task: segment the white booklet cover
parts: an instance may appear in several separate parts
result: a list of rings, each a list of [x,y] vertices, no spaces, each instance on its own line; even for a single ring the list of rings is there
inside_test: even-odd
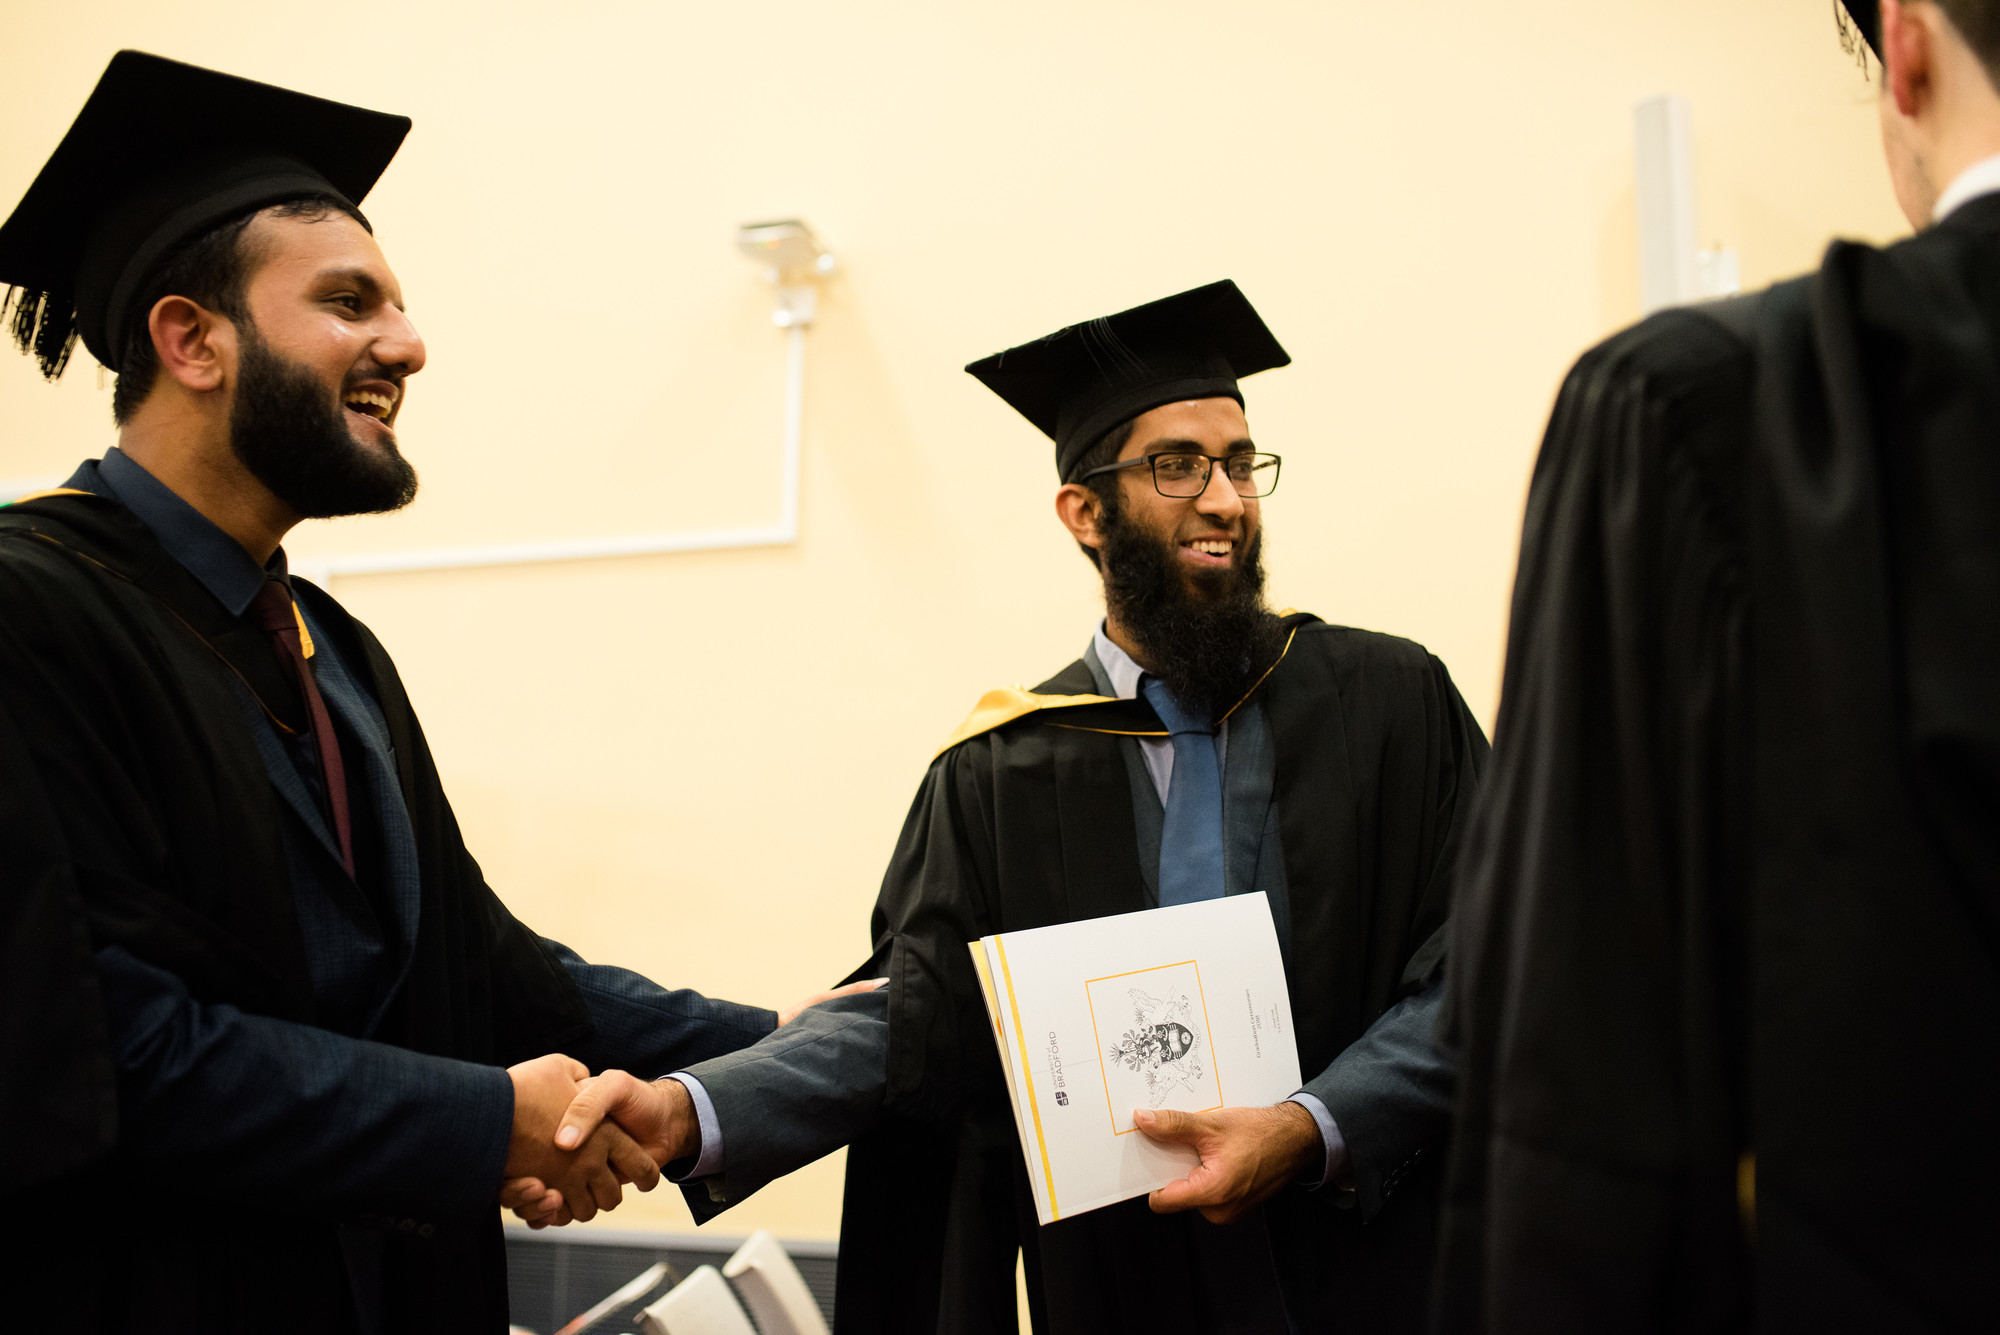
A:
[[[1186,1176],[1200,1160],[1191,1149],[1157,1144],[1138,1131],[1132,1117],[1139,1108],[1209,1111],[1230,1106],[1269,1106],[1298,1091],[1300,1078],[1289,999],[1275,928],[1265,894],[1257,893],[983,937],[970,945],[1010,1088],[1015,1119],[1042,1224],[1138,1196]]]

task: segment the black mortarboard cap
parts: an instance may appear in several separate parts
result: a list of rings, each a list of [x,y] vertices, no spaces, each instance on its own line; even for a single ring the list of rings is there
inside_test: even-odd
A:
[[[1878,0],[1839,0],[1850,19],[1871,51],[1880,59],[1880,32],[1879,5]]]
[[[1045,337],[974,362],[965,368],[1055,441],[1059,475],[1067,481],[1087,450],[1113,428],[1155,407],[1182,400],[1227,396],[1242,402],[1238,379],[1291,361],[1234,282],[1224,280],[1112,315],[1070,326]]]
[[[12,334],[23,351],[33,351],[49,379],[59,376],[77,335],[98,360],[115,371],[139,286],[177,246],[230,219],[271,204],[318,194],[358,205],[392,159],[412,124],[408,118],[370,111],[127,49],[115,54],[72,126],[0,230],[0,282],[11,286]]]

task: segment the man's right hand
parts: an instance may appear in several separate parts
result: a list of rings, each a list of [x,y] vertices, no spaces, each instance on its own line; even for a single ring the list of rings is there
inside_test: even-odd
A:
[[[681,1158],[698,1155],[700,1148],[699,1126],[689,1094],[678,1079],[643,1082],[624,1071],[612,1071],[581,1081],[551,1140],[559,1149],[580,1144],[586,1145],[609,1130],[627,1133],[652,1163],[662,1166]],[[573,1218],[588,1219],[590,1215],[578,1213],[562,1186],[533,1177],[511,1175],[503,1188],[501,1203],[535,1228],[566,1224]]]
[[[651,1082],[642,1081],[623,1071],[611,1070],[583,1083],[561,1118],[553,1140],[560,1149],[581,1145],[608,1123],[623,1129],[660,1166],[700,1153],[700,1130],[690,1095],[681,1081],[669,1078]]]
[[[649,1191],[659,1180],[658,1161],[614,1123],[604,1123],[602,1112],[559,1143],[557,1130],[572,1131],[572,1107],[590,1074],[583,1064],[560,1054],[551,1054],[507,1069],[515,1094],[511,1141],[504,1174],[508,1180],[535,1179],[559,1196],[568,1214],[578,1220],[590,1220],[599,1209],[615,1209],[627,1181]]]

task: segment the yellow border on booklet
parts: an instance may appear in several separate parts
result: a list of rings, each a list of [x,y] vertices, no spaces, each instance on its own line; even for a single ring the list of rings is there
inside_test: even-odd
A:
[[[1055,1196],[1053,1178],[1027,1050],[1004,944],[1004,936],[996,934],[994,938],[1008,993],[1008,1000],[1016,1030],[1017,1043],[1021,1049],[1023,1079],[1027,1082],[1028,1091],[1048,1193],[1052,1221],[1062,1217]]]

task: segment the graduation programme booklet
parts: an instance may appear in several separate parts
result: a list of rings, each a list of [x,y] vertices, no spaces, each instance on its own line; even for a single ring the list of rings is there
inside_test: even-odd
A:
[[[1191,1148],[1158,1145],[1136,1130],[1132,1115],[1140,1108],[1208,1111],[1230,1106],[1269,1106],[1294,1094],[1301,1084],[1289,998],[1274,924],[1265,894],[1257,893],[984,937],[970,946],[1007,1076],[1019,1136],[1042,1224],[1138,1196],[1186,1176],[1200,1160]]]

